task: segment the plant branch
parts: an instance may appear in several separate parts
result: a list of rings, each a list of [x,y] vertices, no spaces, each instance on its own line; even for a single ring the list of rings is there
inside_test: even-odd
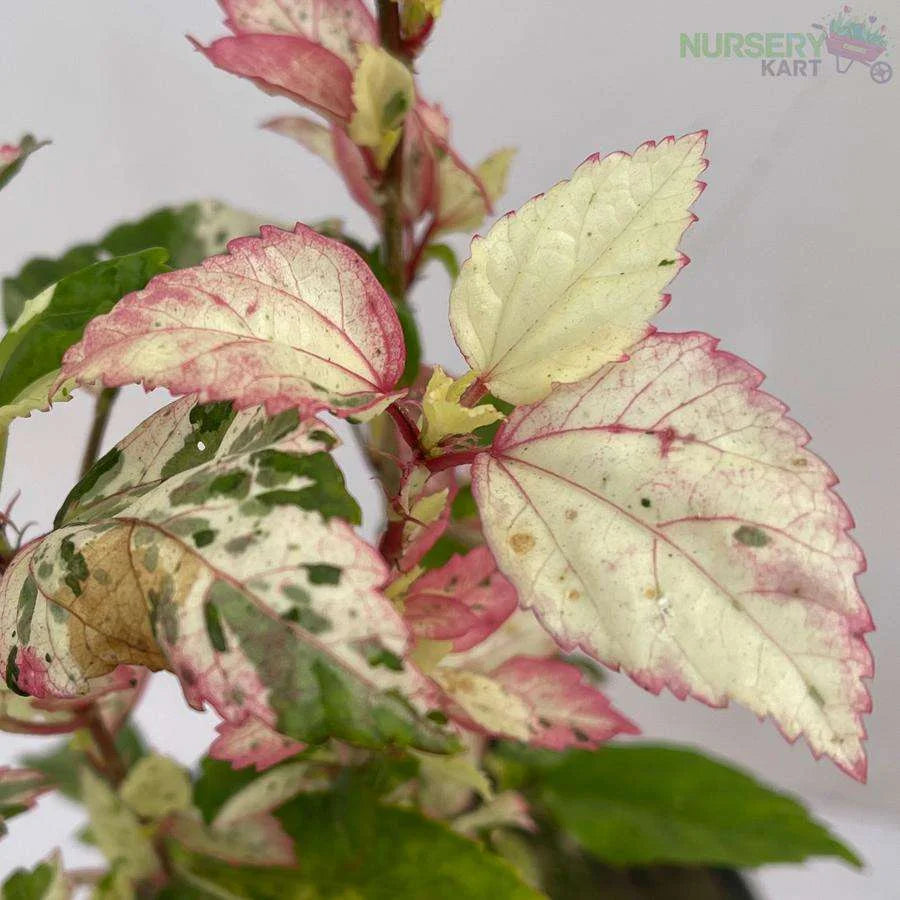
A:
[[[113,733],[109,730],[100,713],[99,707],[94,703],[89,706],[84,715],[84,726],[89,732],[99,753],[100,758],[96,762],[98,772],[115,787],[119,786],[127,773],[127,768],[118,750]]]
[[[402,210],[403,160],[403,139],[402,134],[387,164],[382,182],[382,197],[381,201],[382,221],[381,229],[383,261],[389,282],[389,291],[398,303],[405,303],[407,283]],[[398,3],[393,0],[377,0],[379,29],[382,46],[404,62],[410,63],[403,50]]]
[[[109,419],[114,401],[118,393],[118,389],[112,388],[103,388],[96,401],[93,419],[87,443],[82,460],[80,478],[84,476],[98,458],[101,445]]]

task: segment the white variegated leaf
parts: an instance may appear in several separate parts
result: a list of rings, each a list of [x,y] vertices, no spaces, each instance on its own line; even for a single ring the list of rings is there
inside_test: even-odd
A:
[[[648,333],[650,319],[664,306],[663,288],[688,260],[677,248],[682,233],[696,217],[688,209],[704,187],[697,179],[704,168],[705,131],[679,138],[645,143],[631,155],[621,152],[588,158],[568,181],[562,182],[497,222],[484,238],[476,237],[451,294],[450,317],[456,341],[473,370],[493,394],[514,404],[533,402],[547,395],[553,382],[573,382],[622,357],[627,348]]]
[[[235,728],[252,720],[294,742],[318,742],[332,736],[368,746],[399,744],[446,751],[453,741],[422,715],[430,692],[426,679],[403,661],[409,636],[402,619],[379,589],[388,575],[383,559],[351,529],[359,514],[330,455],[335,437],[315,420],[301,424],[292,410],[270,419],[258,408],[235,414],[225,403],[193,411],[185,399],[156,414],[96,465],[69,498],[61,514],[61,526],[14,558],[0,585],[0,664],[11,688],[38,697],[76,697],[90,690],[93,681],[124,662],[172,670],[180,679],[187,700],[198,709],[209,703]]]
[[[491,451],[476,458],[472,481],[486,536],[501,569],[518,589],[520,602],[537,613],[545,626],[564,646],[580,648],[656,693],[666,686],[682,699],[689,694],[719,707],[734,698],[761,716],[770,715],[789,740],[805,735],[815,755],[827,755],[855,778],[865,778],[862,715],[871,709],[864,679],[872,674],[872,661],[863,636],[873,625],[854,578],[864,567],[863,554],[848,534],[853,518],[831,488],[837,479],[822,461],[805,449],[808,433],[785,415],[784,405],[757,389],[762,376],[744,361],[718,350],[709,335],[654,335],[632,350],[628,362],[611,365],[578,384],[558,387],[543,402],[517,409],[499,431]]]

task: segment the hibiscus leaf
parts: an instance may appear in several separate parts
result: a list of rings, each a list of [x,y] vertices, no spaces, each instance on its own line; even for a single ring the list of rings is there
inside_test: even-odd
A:
[[[542,402],[517,409],[501,427],[491,451],[476,458],[472,483],[486,536],[501,569],[517,588],[521,604],[535,611],[548,631],[567,649],[577,647],[656,693],[666,686],[681,699],[690,694],[716,707],[735,699],[761,716],[770,715],[789,740],[805,735],[815,756],[826,755],[856,779],[866,778],[862,716],[872,708],[864,679],[873,673],[864,635],[873,625],[854,578],[864,567],[863,554],[848,534],[853,518],[831,488],[837,479],[829,468],[805,448],[807,432],[786,416],[783,404],[757,389],[763,377],[743,360],[715,349],[715,340],[704,334],[655,334],[630,351],[630,358],[576,384],[558,388]]]
[[[288,741],[318,743],[332,737],[367,746],[410,745],[439,752],[454,748],[456,742],[426,718],[431,686],[411,665],[381,665],[386,655],[402,661],[408,637],[403,621],[379,590],[387,570],[379,555],[356,535],[346,520],[359,514],[330,455],[336,439],[318,421],[301,422],[293,409],[270,419],[258,408],[222,417],[222,407],[205,408],[193,416],[189,401],[181,399],[153,416],[120,444],[99,477],[95,470],[62,511],[62,526],[16,555],[0,583],[0,667],[12,689],[39,697],[75,697],[91,689],[91,681],[123,663],[170,669],[179,677],[187,700],[196,709],[210,703],[226,721],[240,726],[254,717]],[[198,434],[211,443],[200,452]]]
[[[771,790],[743,772],[689,750],[650,744],[603,747],[595,751],[571,750],[561,754],[512,745],[500,745],[495,760],[499,770],[591,854],[613,865],[648,865],[671,864],[716,865],[741,868],[781,862],[800,862],[812,856],[835,856],[857,866],[861,864],[855,853],[835,838],[794,799]]]
[[[91,323],[81,342],[66,354],[63,373],[83,384],[102,380],[107,387],[141,381],[147,388],[162,386],[177,394],[197,394],[200,401],[231,400],[238,409],[263,404],[271,415],[295,407],[307,415],[328,407],[341,416],[372,417],[399,396],[390,392],[403,373],[405,358],[401,327],[389,297],[358,255],[344,245],[300,224],[291,232],[264,225],[259,238],[241,238],[230,242],[227,255],[212,257],[197,267],[168,273],[153,280],[146,289],[126,296],[110,314]]]
[[[695,217],[688,209],[704,187],[697,179],[704,168],[705,131],[683,137],[645,143],[631,155],[620,153],[590,157],[571,177],[497,222],[484,238],[477,237],[451,293],[450,316],[455,338],[466,359],[492,393],[516,405],[537,400],[549,393],[552,382],[573,382],[622,357],[625,350],[649,331],[648,320],[665,305],[662,290],[688,259],[677,251],[678,240]]]

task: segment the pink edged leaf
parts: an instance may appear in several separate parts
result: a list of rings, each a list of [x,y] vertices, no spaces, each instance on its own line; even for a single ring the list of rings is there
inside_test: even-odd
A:
[[[389,510],[389,521],[380,543],[380,549],[385,558],[401,572],[408,572],[418,565],[446,530],[450,519],[452,503],[458,491],[458,484],[452,469],[432,474],[423,466],[411,466],[404,475],[393,508]]]
[[[528,740],[532,745],[554,750],[561,750],[575,746],[593,748],[619,734],[639,734],[639,729],[615,709],[604,694],[585,681],[583,673],[575,666],[559,660],[517,656],[507,661],[492,673],[492,677],[511,694],[523,697],[537,716],[538,727]]]
[[[453,652],[465,651],[482,642],[511,616],[518,604],[514,588],[497,570],[496,563],[489,549],[483,546],[474,549],[463,556],[455,555],[444,566],[430,571],[418,578],[410,587],[404,602],[404,618],[414,636],[427,639],[452,641]]]
[[[267,93],[284,96],[338,122],[348,122],[353,113],[352,90],[353,75],[350,67],[338,56],[306,38],[292,35],[258,34],[243,34],[235,37],[222,37],[206,47],[192,39],[194,46],[218,68],[249,79]]]
[[[209,748],[208,755],[214,759],[230,762],[235,770],[253,765],[259,772],[303,751],[304,745],[280,734],[257,717],[249,716],[243,722],[223,721],[217,727],[218,736]]]
[[[260,236],[230,241],[227,255],[211,257],[199,266],[158,276],[143,290],[125,296],[108,315],[96,318],[88,327],[81,342],[66,352],[62,376],[86,385],[100,380],[109,387],[140,381],[147,388],[164,387],[177,394],[196,394],[200,401],[231,400],[238,409],[263,404],[270,415],[295,407],[306,416],[326,407],[341,416],[372,417],[398,397],[391,391],[404,370],[405,352],[401,327],[389,297],[356,252],[300,224],[291,232],[265,225]]]
[[[544,401],[514,411],[498,432],[494,446],[473,464],[473,487],[487,539],[502,570],[517,588],[520,600],[566,648],[578,647],[656,693],[666,686],[681,699],[689,694],[717,707],[734,698],[761,716],[770,715],[790,741],[804,734],[815,756],[827,755],[852,776],[863,781],[866,771],[862,717],[872,706],[864,679],[873,675],[872,661],[863,636],[873,625],[854,578],[865,566],[863,553],[848,534],[853,518],[832,488],[837,479],[829,467],[805,448],[809,434],[785,415],[786,406],[758,389],[763,376],[743,360],[721,351],[707,334],[657,334],[632,349],[630,358],[576,384],[557,387]]]
[[[379,44],[378,26],[372,14],[362,0],[219,0],[227,15],[226,26],[236,34],[277,34],[303,36],[339,57],[352,68],[357,62],[356,46],[360,43]]]
[[[427,717],[434,691],[430,682],[406,660],[410,635],[401,617],[380,590],[389,573],[380,555],[353,531],[360,514],[330,453],[337,440],[320,421],[301,421],[294,409],[268,418],[260,407],[236,413],[228,404],[193,406],[183,398],[157,413],[97,463],[63,506],[63,525],[16,555],[0,583],[0,671],[12,690],[40,697],[83,697],[96,679],[123,663],[168,669],[178,676],[187,702],[198,710],[210,704],[233,728],[226,731],[225,752],[256,751],[252,733],[269,742],[271,730],[296,743],[317,743],[333,738],[368,747],[411,746],[440,753],[453,748],[456,740]]]
[[[689,260],[676,249],[684,230],[697,218],[689,209],[705,186],[697,180],[705,168],[706,132],[642,144],[633,154],[619,153],[588,158],[571,177],[495,223],[484,238],[476,237],[451,294],[450,316],[454,337],[469,365],[492,394],[513,404],[531,403],[548,395],[554,382],[573,383],[622,358],[630,346],[650,332],[649,320],[665,306],[664,288]]]
[[[539,657],[515,656],[490,673],[469,668],[464,655],[437,667],[431,675],[445,693],[447,714],[464,728],[555,750],[571,747],[593,748],[619,734],[639,734],[637,727],[614,708],[604,694],[583,680],[583,674],[577,667],[559,660]]]

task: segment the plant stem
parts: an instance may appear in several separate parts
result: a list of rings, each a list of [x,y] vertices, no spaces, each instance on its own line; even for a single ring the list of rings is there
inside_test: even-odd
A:
[[[407,282],[402,212],[403,156],[403,140],[402,135],[387,164],[382,183],[382,243],[383,261],[389,280],[389,291],[398,303],[405,303]],[[403,52],[400,25],[399,7],[395,0],[378,0],[378,17],[381,42],[384,48],[408,64],[408,60]]]
[[[104,388],[98,396],[95,406],[92,424],[82,461],[81,470],[81,477],[83,477],[98,458],[100,448],[118,390],[114,388]]]
[[[100,755],[98,762],[98,772],[115,787],[119,786],[125,777],[127,770],[126,766],[116,746],[114,735],[107,727],[96,704],[92,704],[86,711],[84,715],[84,726],[89,732]]]

